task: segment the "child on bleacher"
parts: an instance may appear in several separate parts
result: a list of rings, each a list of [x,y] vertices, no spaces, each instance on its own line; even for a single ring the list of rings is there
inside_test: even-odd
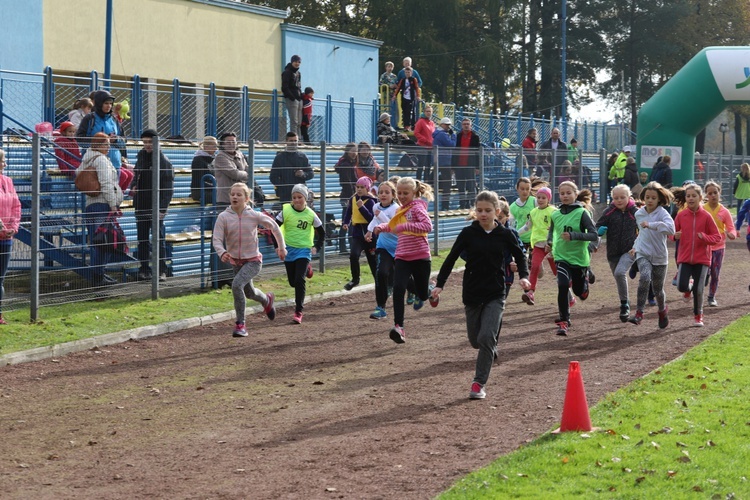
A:
[[[303,316],[303,308],[306,291],[306,276],[310,274],[309,268],[312,258],[321,248],[325,239],[325,232],[321,221],[312,209],[307,206],[308,190],[304,184],[297,184],[292,187],[291,196],[293,202],[283,204],[282,209],[275,217],[280,226],[286,245],[287,254],[284,259],[289,285],[295,289],[295,312],[293,316],[293,323],[301,324]]]
[[[302,99],[302,122],[301,120],[300,130],[304,143],[309,144],[311,143],[308,130],[311,124],[314,90],[310,87],[305,87]]]
[[[360,283],[360,267],[359,260],[363,250],[373,277],[376,277],[376,260],[375,251],[376,243],[371,237],[368,241],[365,236],[368,231],[368,225],[373,219],[373,211],[376,199],[369,193],[372,182],[369,177],[363,176],[358,179],[355,185],[355,194],[350,199],[343,216],[342,223],[342,231],[348,231],[351,225],[350,250],[350,266],[352,278],[344,287],[347,291],[352,289]]]
[[[398,235],[398,240],[395,255],[394,286],[393,291],[394,325],[388,336],[396,343],[405,343],[404,320],[404,298],[409,280],[413,276],[416,296],[413,306],[415,310],[421,309],[425,300],[429,298],[433,307],[437,305],[437,299],[430,299],[429,281],[431,266],[431,255],[427,236],[432,230],[432,222],[427,211],[427,201],[433,199],[432,188],[428,185],[409,177],[402,177],[397,184],[397,197],[401,207],[389,222],[380,224],[374,228],[373,234],[386,233],[394,233]]]
[[[230,187],[230,205],[217,218],[212,237],[213,246],[222,262],[232,264],[235,276],[232,282],[232,291],[236,316],[236,324],[232,334],[235,338],[248,336],[245,324],[246,298],[250,298],[264,305],[264,312],[271,321],[275,318],[274,293],[264,293],[253,286],[253,280],[260,272],[262,265],[262,255],[259,249],[258,236],[258,226],[261,225],[271,230],[278,244],[276,252],[280,260],[284,261],[287,253],[283,236],[276,222],[270,217],[252,209],[252,204],[249,187],[244,183],[236,183]]]
[[[65,121],[59,126],[60,135],[54,140],[55,146],[55,154],[58,165],[61,172],[70,177],[74,178],[76,169],[80,166],[82,157],[78,142],[75,138],[76,132],[76,127],[71,121]]]

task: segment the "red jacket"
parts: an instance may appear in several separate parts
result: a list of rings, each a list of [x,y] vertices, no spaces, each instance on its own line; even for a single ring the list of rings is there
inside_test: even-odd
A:
[[[81,154],[78,143],[74,137],[59,136],[55,140],[55,153],[59,169],[63,172],[74,176],[75,170],[81,165]]]
[[[414,127],[414,134],[417,139],[417,144],[424,147],[432,147],[433,143],[433,133],[435,129],[435,125],[433,121],[423,115],[417,121]]]
[[[694,212],[688,208],[679,212],[675,219],[675,232],[681,232],[677,259],[677,263],[700,264],[709,266],[711,262],[711,247],[721,241],[722,237],[712,216],[704,208],[700,207]],[[702,235],[701,239],[698,235]]]

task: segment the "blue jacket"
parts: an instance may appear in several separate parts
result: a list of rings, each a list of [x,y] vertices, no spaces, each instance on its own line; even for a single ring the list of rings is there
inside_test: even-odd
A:
[[[456,144],[456,135],[451,128],[449,131],[444,130],[442,126],[437,126],[433,133],[433,146],[438,146],[438,159],[440,167],[452,166],[451,160],[452,158],[452,152],[450,148],[455,148]]]

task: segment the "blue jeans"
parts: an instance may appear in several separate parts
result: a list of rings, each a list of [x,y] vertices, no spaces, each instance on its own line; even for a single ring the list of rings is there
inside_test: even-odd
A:
[[[105,203],[94,203],[85,207],[84,216],[84,221],[87,228],[88,240],[90,247],[90,264],[87,270],[86,278],[95,283],[99,282],[103,279],[105,266],[110,262],[110,254],[99,249],[98,246],[93,244],[94,235],[98,227],[104,223],[110,211],[109,205]]]

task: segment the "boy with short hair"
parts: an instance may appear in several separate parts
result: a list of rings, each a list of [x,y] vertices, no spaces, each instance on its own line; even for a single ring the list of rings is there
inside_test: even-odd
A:
[[[302,103],[302,120],[300,128],[304,143],[310,144],[310,140],[308,132],[311,122],[314,91],[311,87],[305,87]]]

